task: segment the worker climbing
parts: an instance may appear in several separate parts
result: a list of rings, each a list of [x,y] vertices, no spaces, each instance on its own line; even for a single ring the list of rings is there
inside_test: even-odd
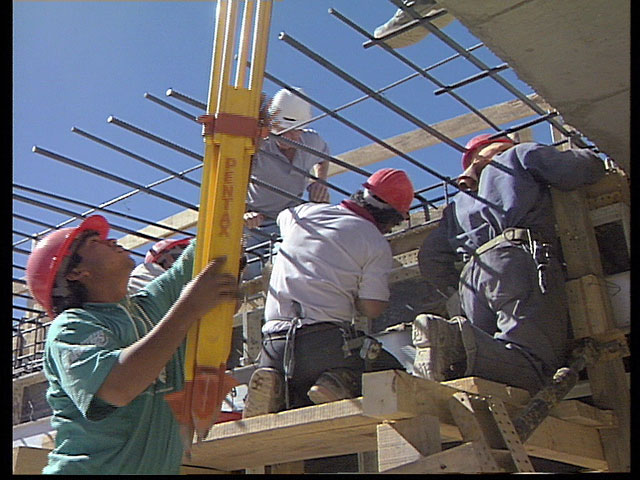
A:
[[[553,147],[530,143],[515,144],[509,137],[484,134],[470,139],[462,158],[463,173],[458,179],[459,187],[471,194],[458,194],[444,210],[438,227],[426,237],[419,251],[419,267],[429,289],[442,293],[458,290],[463,314],[449,319],[428,312],[417,317],[413,323],[413,342],[417,350],[413,374],[437,381],[473,375],[527,389],[534,394],[547,383],[564,360],[568,333],[568,315],[554,223],[550,186],[563,190],[571,190],[594,183],[605,175],[604,162],[588,149],[574,149],[562,152]],[[461,272],[455,266],[462,261],[464,265]]]

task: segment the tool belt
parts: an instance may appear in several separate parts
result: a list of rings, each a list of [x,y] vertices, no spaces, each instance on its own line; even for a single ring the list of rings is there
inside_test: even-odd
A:
[[[534,237],[529,229],[511,227],[506,229],[499,235],[486,242],[475,250],[474,255],[478,256],[487,251],[505,242],[517,245],[528,245],[534,241]]]
[[[501,244],[506,243],[514,245],[524,245],[527,250],[531,255],[534,261],[538,275],[538,283],[541,293],[545,294],[547,290],[546,270],[548,265],[551,254],[551,244],[540,239],[529,229],[513,227],[509,227],[500,234],[477,248],[472,256],[479,256],[485,252]]]

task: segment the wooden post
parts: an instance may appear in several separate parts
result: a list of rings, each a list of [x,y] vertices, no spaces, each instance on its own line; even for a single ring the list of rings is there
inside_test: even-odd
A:
[[[377,426],[378,457],[378,470],[382,472],[401,465],[407,464],[441,451],[440,423],[438,417],[427,415],[422,415],[411,419],[393,422],[386,422]]]
[[[609,297],[603,282],[603,270],[584,189],[571,192],[561,192],[552,188],[552,195],[559,235],[567,268],[568,279],[567,290],[569,299],[574,305],[570,312],[574,332],[580,336],[615,333],[615,326]],[[597,407],[613,410],[618,420],[618,427],[601,429],[601,437],[606,458],[610,471],[630,471],[630,395],[622,358],[587,366],[593,401]],[[583,315],[576,315],[576,311],[583,311],[580,305],[589,305],[597,296],[601,311],[595,317],[584,310]],[[554,141],[561,139],[554,130]]]

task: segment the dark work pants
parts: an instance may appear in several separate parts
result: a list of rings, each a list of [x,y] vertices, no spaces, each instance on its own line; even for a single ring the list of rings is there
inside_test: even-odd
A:
[[[307,393],[321,374],[328,369],[339,368],[346,368],[352,370],[357,376],[361,395],[361,375],[366,371],[375,371],[389,369],[404,369],[398,361],[390,354],[383,350],[367,369],[363,359],[358,355],[357,351],[345,358],[342,348],[343,342],[343,336],[341,330],[336,326],[321,330],[327,323],[321,323],[308,326],[301,327],[296,331],[294,353],[294,365],[292,377],[289,383],[290,407],[294,408],[312,405]],[[274,368],[284,375],[283,360],[285,348],[285,332],[272,335],[265,335],[259,361],[259,367],[269,367]]]
[[[547,293],[543,295],[539,288],[536,267],[530,253],[521,246],[501,245],[471,259],[462,271],[459,291],[464,315],[469,321],[462,321],[462,334],[467,354],[467,375],[474,375],[526,389],[533,393],[550,380],[554,372],[562,364],[567,344],[568,320],[563,277],[559,263],[552,258],[547,269]]]

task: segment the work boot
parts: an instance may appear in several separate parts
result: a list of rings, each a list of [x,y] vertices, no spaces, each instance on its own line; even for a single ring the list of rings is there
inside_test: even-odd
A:
[[[422,314],[417,316],[413,323],[412,330],[412,341],[416,349],[416,354],[413,367],[413,374],[419,377],[439,382],[457,378],[464,374],[466,366],[466,354],[462,340],[460,323],[455,320],[449,320],[433,314]]]
[[[421,26],[417,26],[384,41],[391,48],[400,48],[412,45],[420,41],[429,34],[429,30]],[[401,9],[398,9],[392,18],[382,25],[376,28],[374,32],[374,38],[378,39],[387,35],[414,20],[412,16]],[[403,3],[408,6],[413,5],[412,9],[422,17],[435,14],[443,10],[442,8],[436,8],[436,0],[403,0]],[[450,23],[453,19],[452,15],[446,14],[431,22],[437,27],[442,28]]]
[[[276,369],[265,367],[261,367],[254,371],[249,381],[247,397],[245,403],[243,413],[243,418],[249,418],[254,416],[277,412],[284,408],[284,380],[282,376]]]
[[[338,368],[328,370],[322,373],[307,393],[308,397],[316,404],[320,404],[345,399],[357,397],[360,393],[360,386],[358,380],[358,375],[354,372],[345,368]]]

